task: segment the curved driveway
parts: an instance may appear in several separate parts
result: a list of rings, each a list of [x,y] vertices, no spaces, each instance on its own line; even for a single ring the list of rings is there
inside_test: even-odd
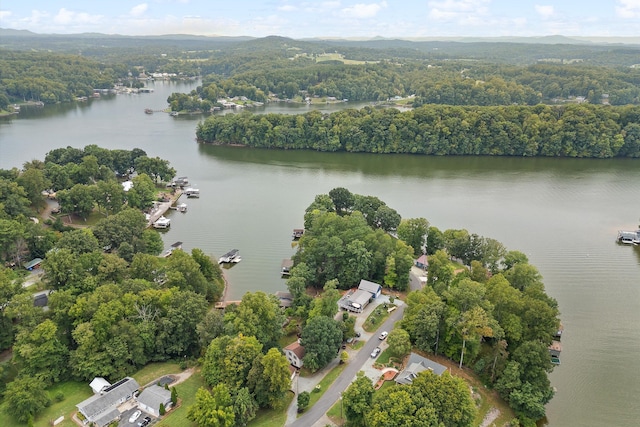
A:
[[[401,304],[396,310],[392,312],[388,319],[373,333],[371,337],[358,352],[341,374],[317,402],[305,414],[289,425],[293,427],[307,427],[312,426],[319,421],[340,397],[343,391],[349,386],[363,366],[370,358],[370,354],[376,346],[380,344],[378,337],[379,333],[383,330],[392,331],[395,322],[402,318],[406,304]]]

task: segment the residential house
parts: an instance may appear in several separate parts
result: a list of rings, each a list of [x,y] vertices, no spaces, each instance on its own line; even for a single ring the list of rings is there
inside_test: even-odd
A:
[[[406,367],[403,371],[399,373],[395,379],[396,383],[401,384],[411,384],[413,380],[417,377],[420,372],[429,371],[439,376],[443,374],[447,369],[446,367],[415,353],[411,353],[407,362]]]
[[[27,270],[32,271],[36,269],[39,269],[43,260],[40,258],[34,258],[34,259],[28,262],[23,264],[23,267]]]
[[[95,377],[90,384],[90,386],[95,394],[99,394],[105,389],[111,386],[111,385],[105,378],[101,377]]]
[[[287,346],[283,349],[284,353],[291,365],[299,369],[304,365],[302,360],[305,354],[305,350],[303,346],[297,341]]]
[[[83,423],[86,425],[93,424],[98,427],[103,427],[120,418],[120,413],[118,410],[118,406],[134,397],[134,394],[138,391],[139,387],[138,383],[132,377],[126,377],[114,384],[102,389],[99,393],[91,397],[76,405],[79,411],[84,417]],[[97,387],[98,383],[93,384]]]
[[[282,291],[278,291],[274,294],[278,299],[280,308],[286,308],[291,307],[294,298],[292,294],[288,292]]]
[[[415,262],[415,266],[421,269],[426,270],[428,267],[428,262],[427,255],[423,255],[416,259]]]
[[[357,290],[354,292],[349,292],[338,301],[338,305],[343,309],[357,313],[361,313],[369,303],[380,295],[382,288],[382,286],[376,283],[365,280],[361,280]]]
[[[164,405],[165,409],[167,410],[172,406],[171,393],[169,390],[154,384],[144,389],[137,398],[139,409],[140,409],[156,417],[160,416],[160,404]]]
[[[361,290],[369,292],[372,294],[372,298],[376,298],[381,295],[382,286],[374,282],[372,282],[362,279],[359,284],[358,289],[359,290]]]

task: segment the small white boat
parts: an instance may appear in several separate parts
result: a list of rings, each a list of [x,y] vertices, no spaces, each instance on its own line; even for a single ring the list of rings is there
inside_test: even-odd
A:
[[[184,192],[188,198],[199,198],[200,193],[198,189],[190,187],[184,190]]]
[[[622,244],[640,245],[640,230],[635,231],[618,231],[617,241]]]
[[[219,264],[232,263],[237,263],[241,261],[241,260],[238,249],[233,249],[225,254],[221,257],[219,259]]]
[[[153,227],[157,229],[166,229],[170,227],[170,224],[171,220],[162,216],[159,219],[154,222]]]
[[[177,207],[176,207],[179,212],[183,212],[183,213],[187,211],[187,204],[185,203],[180,203],[182,204],[178,204]]]

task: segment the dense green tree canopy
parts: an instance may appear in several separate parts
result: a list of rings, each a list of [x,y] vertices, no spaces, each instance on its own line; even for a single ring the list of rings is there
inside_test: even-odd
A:
[[[345,110],[326,115],[313,111],[299,116],[279,114],[253,115],[249,113],[213,116],[198,125],[196,132],[197,141],[224,144],[240,144],[254,147],[356,152],[424,154],[429,155],[489,155],[512,156],[579,157],[603,158],[639,156],[637,127],[638,107],[613,107],[579,104],[558,106],[511,106],[463,107],[426,105],[410,111],[400,112],[395,109],[377,109],[366,107],[360,110]],[[347,207],[342,199],[336,199],[340,202],[338,212]]]
[[[309,368],[313,373],[327,365],[332,359],[336,357],[342,341],[342,331],[338,323],[333,319],[323,316],[317,316],[309,319],[303,330],[301,338],[301,343],[305,347],[304,366]]]

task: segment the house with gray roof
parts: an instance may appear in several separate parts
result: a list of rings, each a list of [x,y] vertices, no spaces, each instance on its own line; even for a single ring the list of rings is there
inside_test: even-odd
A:
[[[102,389],[99,393],[95,394],[77,405],[78,410],[84,417],[83,423],[86,425],[93,423],[98,427],[103,427],[115,420],[119,419],[120,413],[118,410],[118,406],[134,397],[135,392],[139,389],[138,383],[132,377],[126,377],[114,384]]]
[[[429,371],[439,376],[443,374],[447,369],[446,367],[415,353],[411,353],[406,364],[406,368],[396,376],[395,381],[399,384],[411,384],[414,379],[417,378],[418,374],[425,371]]]
[[[137,398],[138,408],[156,417],[160,416],[159,410],[161,403],[167,411],[172,405],[171,392],[168,390],[155,384],[144,389]]]
[[[374,282],[369,281],[362,279],[359,284],[358,289],[359,290],[366,291],[372,294],[372,296],[374,299],[381,295],[382,286]]]
[[[357,313],[361,313],[369,303],[380,295],[382,288],[382,286],[376,283],[365,280],[361,280],[357,290],[349,292],[341,298],[338,302],[339,307],[346,310]]]

